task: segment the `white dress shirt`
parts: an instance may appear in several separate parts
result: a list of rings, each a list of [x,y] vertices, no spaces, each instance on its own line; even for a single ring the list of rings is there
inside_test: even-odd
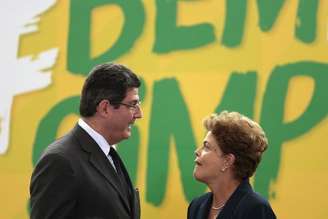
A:
[[[87,124],[84,120],[80,118],[78,121],[78,125],[89,134],[92,138],[98,145],[110,162],[111,164],[114,168],[116,171],[116,168],[113,161],[111,156],[109,155],[109,151],[112,149],[114,149],[115,145],[110,146],[103,136],[96,131]]]

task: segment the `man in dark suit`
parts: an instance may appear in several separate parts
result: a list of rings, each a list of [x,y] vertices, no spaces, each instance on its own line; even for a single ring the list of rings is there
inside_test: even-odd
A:
[[[142,117],[138,92],[140,81],[136,75],[129,69],[122,65],[116,64],[102,64],[92,69],[84,84],[81,96],[80,107],[80,118],[77,125],[66,135],[48,146],[40,158],[33,172],[30,187],[31,219],[64,219],[68,218],[81,219],[132,219],[140,219],[139,192],[134,189],[125,167],[113,146],[121,141],[130,137],[131,133],[131,127],[137,119]]]

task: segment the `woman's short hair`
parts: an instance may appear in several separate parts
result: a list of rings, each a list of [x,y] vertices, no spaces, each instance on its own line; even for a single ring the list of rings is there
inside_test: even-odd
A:
[[[204,127],[213,134],[220,148],[224,154],[233,154],[235,157],[235,161],[233,167],[235,178],[240,180],[251,177],[254,173],[261,159],[262,153],[267,149],[268,143],[264,130],[262,129],[260,125],[247,117],[237,112],[232,112],[224,111],[219,114],[214,114],[204,119]]]

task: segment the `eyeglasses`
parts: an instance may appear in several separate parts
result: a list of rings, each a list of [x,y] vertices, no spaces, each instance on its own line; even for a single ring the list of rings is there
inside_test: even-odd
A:
[[[136,101],[138,102],[130,103],[125,103],[121,102],[117,104],[119,105],[121,105],[125,106],[131,110],[134,111],[140,110],[141,101]]]

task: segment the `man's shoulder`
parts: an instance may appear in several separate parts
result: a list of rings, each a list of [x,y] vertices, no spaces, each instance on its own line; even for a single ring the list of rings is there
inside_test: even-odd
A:
[[[77,140],[73,134],[71,130],[70,132],[69,132],[63,136],[57,139],[45,148],[44,153],[45,154],[60,154],[64,156],[65,155],[69,156],[72,152],[74,152],[78,149],[77,144],[78,146],[78,142]]]

